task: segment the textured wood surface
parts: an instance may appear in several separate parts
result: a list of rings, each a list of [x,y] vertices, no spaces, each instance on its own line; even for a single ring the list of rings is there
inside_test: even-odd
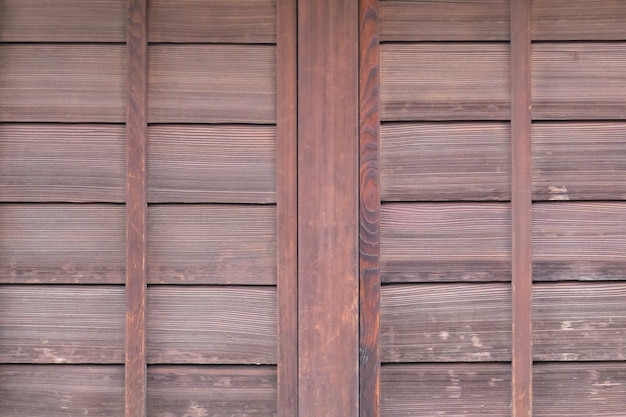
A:
[[[149,207],[148,220],[148,251],[147,256],[148,282],[152,284],[160,283],[183,284],[233,284],[272,285],[276,283],[276,206],[218,205],[157,205]]]
[[[197,287],[157,286],[148,288],[147,331],[147,351],[148,363],[243,364],[275,364],[277,356],[277,328],[276,289],[272,287]]]
[[[125,70],[124,45],[67,45],[53,44],[39,45],[17,44],[0,45],[0,121],[39,122],[125,122],[125,99],[124,76]]]
[[[124,287],[108,286],[1,286],[0,290],[0,363],[124,363]]]
[[[149,71],[148,118],[150,123],[181,122],[208,123],[260,123],[271,124],[276,122],[276,47],[269,45],[152,45],[149,49]]]
[[[222,202],[272,203],[276,201],[276,131],[274,126],[208,126],[152,125],[148,131],[148,201],[153,202]]]

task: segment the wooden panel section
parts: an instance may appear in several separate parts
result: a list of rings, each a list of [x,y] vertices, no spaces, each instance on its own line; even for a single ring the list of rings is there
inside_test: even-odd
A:
[[[509,40],[509,0],[467,0],[453,3],[441,0],[431,1],[418,0],[408,1],[396,1],[381,1],[380,5],[381,25],[380,23],[381,40],[386,41],[462,41]]]
[[[147,263],[149,283],[204,284],[274,285],[276,281],[276,206],[247,206],[225,205],[214,206],[198,205],[158,205],[149,207],[148,222],[148,246]]]
[[[194,0],[182,2],[175,0],[152,0],[148,8],[149,42],[213,42],[236,43],[274,43],[276,39],[276,0]]]
[[[271,124],[276,122],[276,47],[269,45],[152,45],[149,49],[148,121],[152,123],[181,122],[216,123],[262,123]]]
[[[119,287],[74,286],[1,286],[0,291],[0,363],[124,363],[124,289]]]
[[[277,328],[276,289],[272,287],[243,288],[239,287],[177,287],[160,286],[148,288],[147,335],[147,349],[148,363],[187,363],[228,364],[242,363],[249,364],[275,364],[277,356]]]
[[[626,44],[620,43],[559,43],[557,44],[534,44],[532,52],[532,95],[533,101],[532,114],[534,119],[626,119],[626,84],[623,77],[626,72]]]
[[[5,417],[39,416],[60,417],[83,415],[101,417],[120,416],[124,415],[124,366],[28,365],[0,365],[0,414]]]
[[[100,0],[96,1],[74,0],[65,0],[61,2],[57,0],[3,0],[0,9],[0,42],[124,42],[126,31],[126,2],[122,0]]]
[[[622,156],[626,155],[626,123],[538,123],[533,126],[533,198],[538,200],[626,200],[626,159]]]
[[[431,364],[409,365],[383,365],[381,387],[381,417],[427,416],[506,416],[510,415],[511,394],[510,389],[511,372],[508,364]]]
[[[47,204],[30,205],[18,204],[6,204],[0,206],[0,283],[124,283],[124,210],[123,206],[107,205],[81,205]]]
[[[124,150],[125,132],[123,126],[101,125],[28,125],[0,124],[0,201],[60,201],[83,202],[97,201],[124,202]]]
[[[511,275],[510,210],[507,204],[402,204],[383,204],[381,212],[381,278],[383,282],[458,281],[510,281]]]
[[[510,129],[508,124],[492,124],[464,123],[444,124],[424,123],[422,124],[384,124],[381,129],[381,198],[385,201],[428,201],[451,200],[510,200]]]
[[[148,199],[152,202],[235,202],[268,203],[276,202],[276,129],[272,126],[185,126],[158,125],[149,127],[148,166]]]
[[[148,391],[147,408],[149,416],[235,416],[258,417],[275,416],[277,411],[276,402],[277,379],[275,367],[237,367],[223,366],[219,367],[159,366],[150,366],[148,370]]]
[[[533,211],[533,279],[537,281],[572,280],[623,280],[626,275],[626,266],[624,254],[626,253],[626,204],[618,203],[572,203],[556,203],[534,204]]]
[[[125,122],[125,90],[124,85],[125,63],[124,55],[125,49],[123,45],[33,45],[16,44],[12,45],[0,45],[0,121],[30,122]]]
[[[382,106],[381,120],[508,120],[510,116],[510,81],[509,46],[505,44],[437,44],[381,44],[381,79],[380,94]]]

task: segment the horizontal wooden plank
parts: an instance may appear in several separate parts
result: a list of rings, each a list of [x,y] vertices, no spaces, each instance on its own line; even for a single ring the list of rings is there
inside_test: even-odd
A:
[[[381,368],[381,417],[430,416],[510,416],[511,390],[511,370],[508,364],[403,364],[401,365],[386,365]]]
[[[164,366],[149,366],[147,377],[147,404],[148,416],[236,416],[259,417],[275,416],[277,411],[277,379],[275,367],[240,367],[222,366],[218,367]]]
[[[83,415],[101,417],[124,416],[124,366],[107,365],[103,366],[71,365],[0,365],[0,415],[7,417],[37,416],[60,417]]]
[[[458,204],[408,203],[383,204],[381,211],[381,247],[380,252],[381,276],[382,282],[461,281],[511,281],[511,231],[510,208],[508,204],[498,203],[483,204],[471,203]]]
[[[276,283],[276,206],[198,205],[155,205],[148,208],[148,235],[147,272],[148,282],[152,284],[217,284],[272,285]]]
[[[394,124],[381,125],[380,164],[381,198],[384,201],[430,201],[453,200],[510,200],[510,128],[508,124],[461,123],[445,124],[428,123],[414,124]]]
[[[626,43],[545,43],[532,45],[532,115],[533,119],[557,120],[576,119],[586,120],[601,119],[626,119],[626,84],[623,77],[626,72]]]
[[[125,202],[125,130],[123,126],[108,125],[0,124],[0,202],[21,201],[43,202],[47,201],[92,202]]]
[[[567,203],[536,203],[533,207],[533,280],[538,281],[575,280],[623,280],[626,276],[626,203],[592,202],[569,202]]]
[[[153,364],[161,363],[232,364],[275,364],[277,356],[277,312],[275,287],[203,287],[157,286],[148,288],[147,341],[147,362]]]
[[[120,205],[24,204],[2,204],[0,208],[0,283],[124,283],[125,238],[125,216],[124,207]]]
[[[381,119],[389,121],[396,120],[508,120],[510,116],[510,49],[508,44],[466,44],[440,43],[428,44],[382,44],[380,51],[380,79]]]
[[[245,126],[153,125],[148,128],[148,201],[153,202],[221,202],[272,203],[276,202],[276,130],[274,126]]]
[[[48,44],[44,45],[6,44],[0,46],[0,121],[31,122],[125,122],[125,45],[78,45]]]
[[[276,47],[271,45],[157,45],[149,46],[148,109],[148,119],[150,123],[186,122],[203,123],[260,123],[271,124],[276,122]]]
[[[381,362],[416,362],[509,361],[511,357],[511,288],[509,284],[419,284],[383,286],[381,290],[380,337]]]
[[[124,332],[125,308],[123,287],[102,286],[0,286],[0,363],[124,363]]]
[[[148,38],[150,42],[213,42],[236,43],[276,43],[276,0],[194,0],[182,2],[175,0],[151,0],[148,7]]]
[[[380,36],[382,41],[467,41],[508,40],[510,35],[510,8],[508,0],[468,0],[452,3],[443,0],[433,1],[416,0],[410,1],[404,0],[380,1]]]

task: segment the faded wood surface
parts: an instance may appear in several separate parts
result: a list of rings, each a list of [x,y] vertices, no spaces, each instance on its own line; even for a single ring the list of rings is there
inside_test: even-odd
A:
[[[154,205],[148,209],[148,237],[147,270],[148,282],[152,284],[217,284],[276,285],[276,206],[224,205]]]
[[[49,363],[53,364],[72,363],[124,363],[124,287],[101,286],[3,286],[0,289],[0,363]]]
[[[155,125],[148,128],[148,201],[153,202],[222,202],[271,203],[276,202],[276,129],[272,126],[205,126]]]
[[[204,123],[251,123],[272,124],[276,122],[276,47],[271,45],[150,45],[149,53],[148,122],[153,123],[185,122]]]

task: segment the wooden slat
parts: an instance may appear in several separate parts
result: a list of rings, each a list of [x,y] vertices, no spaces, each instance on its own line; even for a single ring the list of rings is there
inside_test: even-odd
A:
[[[532,95],[533,101],[532,114],[534,119],[626,119],[626,111],[626,44],[620,43],[557,43],[555,44],[534,44],[532,52]]]
[[[271,203],[276,202],[276,129],[272,126],[203,126],[158,125],[149,127],[148,166],[148,201],[153,202],[230,202]]]
[[[151,0],[148,10],[149,42],[213,42],[236,43],[274,43],[276,39],[276,0],[194,0],[182,2],[175,0]]]
[[[275,367],[202,367],[178,366],[174,367],[160,366],[149,366],[148,371],[148,391],[147,416],[237,416],[258,417],[275,416],[277,411],[276,400],[277,381]]]
[[[150,123],[179,122],[220,123],[262,123],[271,124],[276,122],[276,47],[269,45],[151,45],[149,53],[149,79],[148,118]]]
[[[502,204],[435,204],[431,203],[409,204],[394,203],[382,205],[381,222],[381,277],[383,282],[458,281],[511,281],[510,212],[508,205]]]
[[[104,205],[83,205],[49,204],[28,205],[20,204],[5,204],[0,207],[0,282],[5,283],[124,283],[124,210],[122,206]]]
[[[152,284],[233,284],[274,285],[276,281],[276,206],[196,205],[158,205],[149,207],[148,226],[148,252],[147,256],[148,282]]]
[[[59,417],[86,415],[99,417],[122,416],[124,412],[124,366],[48,365],[0,365],[0,414],[4,417],[38,416]]]
[[[26,201],[117,202],[124,202],[124,130],[123,126],[101,125],[28,125],[0,124],[0,201]]]
[[[450,200],[510,200],[510,129],[508,124],[493,124],[463,123],[445,124],[423,123],[421,124],[384,124],[381,129],[381,197],[383,201],[427,201]]]
[[[453,3],[441,0],[435,1],[414,0],[410,1],[405,0],[401,1],[381,1],[381,23],[380,28],[382,41],[468,41],[509,40],[509,0],[467,0]]]
[[[147,354],[149,363],[244,364],[275,364],[277,357],[277,328],[276,289],[271,287],[185,287],[157,286],[148,289],[147,335]]]
[[[125,118],[124,83],[125,63],[124,56],[125,48],[121,45],[27,45],[20,44],[9,45],[0,45],[0,121],[35,122],[124,122]]]
[[[535,200],[626,200],[626,158],[626,123],[540,123],[533,125],[533,196]]]
[[[0,363],[124,363],[124,291],[122,287],[72,286],[1,286],[0,291]]]
[[[510,116],[510,81],[509,46],[505,44],[436,44],[381,44],[381,80],[380,93],[382,105],[381,120],[507,120]]]

